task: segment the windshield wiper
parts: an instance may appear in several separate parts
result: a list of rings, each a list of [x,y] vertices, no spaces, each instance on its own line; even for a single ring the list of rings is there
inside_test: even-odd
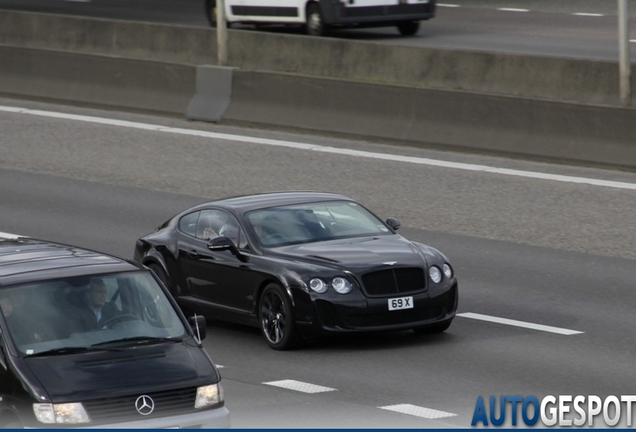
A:
[[[107,341],[91,345],[94,347],[100,347],[106,345],[117,343],[126,342],[136,342],[137,344],[152,343],[175,342],[181,342],[184,340],[181,338],[167,338],[163,337],[143,336],[136,336],[132,337],[129,337]]]
[[[43,351],[31,354],[26,353],[30,357],[53,355],[70,354],[80,352],[87,351],[91,349],[90,347],[82,346],[74,346],[72,347],[61,347]]]

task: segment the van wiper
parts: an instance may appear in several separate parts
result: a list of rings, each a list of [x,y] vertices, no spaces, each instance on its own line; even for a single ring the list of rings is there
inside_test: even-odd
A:
[[[45,356],[52,355],[57,355],[70,354],[80,352],[87,351],[91,349],[90,347],[82,346],[75,346],[71,347],[60,347],[31,354],[27,353],[29,357]]]
[[[132,337],[129,337],[107,341],[91,345],[94,347],[99,347],[115,343],[128,342],[135,342],[138,344],[151,343],[174,342],[181,342],[184,340],[181,338],[168,338],[164,337],[142,336],[136,336]]]

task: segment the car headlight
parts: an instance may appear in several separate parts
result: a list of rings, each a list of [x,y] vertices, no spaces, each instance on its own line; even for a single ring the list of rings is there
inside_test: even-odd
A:
[[[47,424],[72,424],[87,423],[90,421],[87,413],[81,403],[67,403],[61,404],[39,403],[33,403],[33,410],[38,421]]]
[[[453,271],[451,267],[446,263],[445,263],[442,268],[442,270],[447,279],[451,279],[453,275]]]
[[[197,388],[195,403],[195,409],[203,408],[215,405],[220,403],[224,401],[224,394],[223,389],[221,383],[218,383]]]
[[[337,277],[332,280],[332,286],[334,290],[341,294],[346,294],[350,292],[352,288],[351,283],[346,279],[341,277]]]
[[[431,279],[434,283],[438,283],[441,282],[442,278],[442,274],[440,270],[437,266],[431,266],[429,269],[429,275]]]
[[[324,293],[327,291],[328,287],[326,283],[322,280],[318,278],[314,278],[309,281],[309,287],[314,291],[318,293]]]

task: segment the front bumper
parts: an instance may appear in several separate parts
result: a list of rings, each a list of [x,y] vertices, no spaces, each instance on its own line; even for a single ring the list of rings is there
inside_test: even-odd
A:
[[[230,428],[230,413],[226,406],[214,409],[210,409],[196,413],[192,413],[182,414],[145,420],[139,420],[120,423],[102,424],[94,426],[84,427],[87,428],[112,429],[135,429],[139,428],[156,429],[176,428],[180,429],[187,428],[207,429],[216,428]]]
[[[298,306],[306,312],[297,314],[297,324],[301,332],[306,335],[316,335],[334,333],[345,333],[402,330],[420,327],[450,320],[456,315],[458,300],[458,285],[455,280],[449,287],[428,290],[420,293],[378,297],[353,296],[349,298],[345,296],[328,298],[324,297],[311,299],[311,305],[300,301]],[[404,297],[413,295],[414,307],[410,309],[388,310],[388,299],[394,297]]]
[[[434,1],[408,4],[404,3],[392,5],[387,5],[360,7],[350,7],[338,0],[337,3],[331,8],[322,7],[325,23],[329,25],[355,25],[371,27],[378,26],[383,24],[388,25],[403,21],[412,21],[427,20],[435,17],[435,10],[436,6]]]

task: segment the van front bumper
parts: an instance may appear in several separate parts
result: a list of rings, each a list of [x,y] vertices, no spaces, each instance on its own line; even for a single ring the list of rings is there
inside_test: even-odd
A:
[[[148,419],[143,419],[119,423],[103,424],[92,426],[84,426],[81,428],[116,429],[135,429],[148,428],[146,429],[195,428],[207,429],[216,428],[230,428],[230,412],[225,406],[224,407],[197,412],[158,418]]]

